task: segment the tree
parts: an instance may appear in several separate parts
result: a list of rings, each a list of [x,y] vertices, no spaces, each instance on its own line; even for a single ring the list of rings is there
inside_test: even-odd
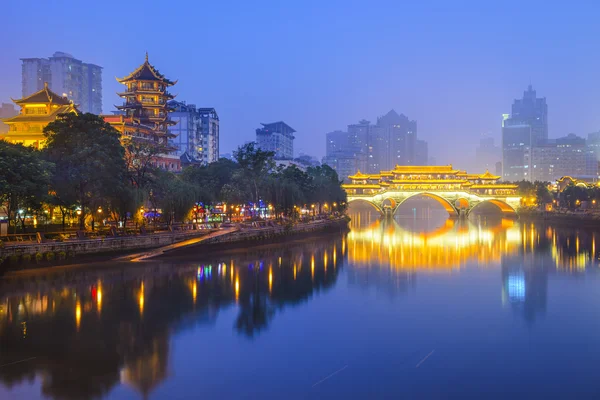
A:
[[[31,147],[25,147],[21,144],[13,144],[0,140],[0,204],[4,205],[4,210],[10,221],[14,223],[16,233],[16,219],[20,220],[24,231],[25,229],[25,220],[22,214],[17,210],[40,210],[43,201],[47,200],[49,187],[54,165],[42,159],[40,152]]]
[[[347,195],[341,186],[341,182],[338,177],[337,172],[327,165],[308,168],[307,173],[312,178],[314,189],[310,201],[318,203],[320,208],[323,203],[330,202],[334,202],[341,205],[341,204],[346,202]]]
[[[123,137],[122,144],[125,150],[125,163],[132,185],[139,188],[145,188],[152,180],[152,174],[156,169],[155,164],[158,156],[169,151],[168,147],[165,144],[142,138],[133,136],[134,137]]]
[[[240,168],[234,176],[238,184],[246,187],[254,203],[258,203],[260,199],[260,185],[264,183],[267,176],[274,167],[275,164],[273,160],[274,153],[270,151],[264,151],[256,147],[255,143],[251,142],[240,147],[234,152],[234,156]]]
[[[569,184],[560,194],[560,198],[561,204],[566,204],[569,209],[574,209],[578,207],[583,201],[587,201],[589,199],[589,195],[588,191],[586,187],[578,186],[573,184]]]
[[[56,165],[55,179],[53,181],[53,189],[58,197],[64,202],[78,205],[81,209],[80,220],[80,229],[84,229],[86,211],[90,206],[93,199],[102,198],[107,198],[112,194],[124,183],[127,171],[124,159],[125,152],[120,142],[121,134],[100,117],[90,113],[80,114],[60,114],[57,120],[47,125],[44,129],[46,140],[45,156]]]
[[[197,200],[206,203],[225,200],[221,195],[224,186],[231,183],[235,171],[239,169],[239,165],[233,161],[225,158],[222,158],[217,161],[204,166],[191,166],[184,169],[181,176],[184,181],[196,187],[198,196]]]
[[[179,177],[170,172],[158,170],[156,180],[153,185],[152,190],[152,195],[150,199],[154,206],[161,209],[164,219],[169,227],[176,220],[183,220],[195,203],[196,195],[194,186],[184,181]]]
[[[543,182],[537,181],[534,183],[535,187],[535,195],[537,206],[541,206],[548,203],[552,203],[553,197],[548,188],[549,182]]]

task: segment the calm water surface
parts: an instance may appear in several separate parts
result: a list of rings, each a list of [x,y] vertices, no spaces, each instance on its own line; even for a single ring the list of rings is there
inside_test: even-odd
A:
[[[0,398],[14,399],[147,398],[165,399],[212,398],[600,398],[600,316],[599,231],[557,228],[547,225],[483,219],[464,221],[421,219],[376,220],[369,214],[356,214],[348,235],[337,234],[211,255],[191,254],[140,265],[105,264],[24,278],[4,279],[0,284]]]

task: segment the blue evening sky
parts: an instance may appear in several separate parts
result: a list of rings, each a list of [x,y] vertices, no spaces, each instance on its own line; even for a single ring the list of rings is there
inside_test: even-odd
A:
[[[21,57],[47,57],[56,51],[65,51],[84,61],[104,66],[104,113],[109,113],[120,100],[114,93],[121,88],[113,77],[125,75],[142,63],[146,49],[153,64],[168,77],[180,81],[172,90],[179,99],[201,106],[215,106],[221,119],[221,148],[224,153],[251,139],[260,122],[283,120],[297,130],[296,151],[322,157],[325,151],[325,133],[365,118],[372,121],[392,108],[418,121],[418,135],[430,142],[430,153],[439,162],[468,167],[480,135],[489,134],[500,140],[501,113],[508,113],[513,99],[520,96],[529,83],[548,100],[551,138],[572,132],[582,135],[600,129],[600,53],[597,40],[600,36],[600,2],[596,1],[278,1],[71,1],[7,1],[1,6],[3,36],[0,69],[0,102],[21,96]]]

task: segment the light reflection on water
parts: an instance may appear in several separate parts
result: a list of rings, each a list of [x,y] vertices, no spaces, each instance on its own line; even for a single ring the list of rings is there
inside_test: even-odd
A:
[[[76,398],[183,397],[197,385],[195,374],[215,374],[206,390],[209,397],[278,397],[290,389],[301,398],[318,393],[323,396],[359,396],[371,393],[355,374],[370,374],[369,382],[377,382],[381,395],[418,394],[435,397],[438,387],[407,369],[411,381],[385,380],[368,372],[375,361],[399,369],[413,367],[431,350],[420,347],[436,344],[438,357],[468,373],[478,373],[468,362],[477,355],[470,347],[480,346],[482,352],[511,347],[503,335],[484,345],[477,320],[496,328],[485,335],[508,334],[516,348],[523,345],[521,329],[534,329],[541,318],[546,320],[544,331],[537,334],[554,336],[566,322],[582,331],[600,327],[576,316],[571,303],[576,296],[586,296],[588,303],[577,303],[581,312],[600,305],[589,297],[600,288],[595,273],[598,266],[596,232],[486,217],[452,221],[442,217],[379,219],[371,213],[355,213],[348,235],[334,234],[282,244],[160,261],[137,267],[105,264],[60,272],[5,278],[0,285],[0,396],[16,398]],[[353,364],[341,376],[316,391],[310,385],[331,371],[339,355]],[[280,376],[275,385],[263,376],[244,377],[244,368],[259,368],[269,375]],[[562,302],[553,305],[554,314],[547,317],[553,285],[571,295],[552,294]],[[449,385],[441,370],[429,370],[430,378],[442,388]],[[516,354],[493,353],[506,363],[523,361]],[[500,381],[511,374],[486,363]],[[545,367],[532,361],[522,367],[526,372]],[[506,319],[505,310],[524,323],[516,326]],[[590,281],[587,289],[571,287],[583,279]],[[599,344],[584,335],[580,345]],[[543,346],[532,350],[530,343],[529,352],[553,351]],[[372,332],[379,332],[379,341],[372,342]],[[299,378],[312,370],[314,379]],[[398,351],[394,362],[386,357]],[[399,358],[411,361],[396,366]],[[193,359],[185,358],[186,353],[197,354]],[[392,338],[402,337],[402,346]],[[590,361],[600,361],[594,352]],[[563,355],[560,364],[571,360]],[[578,371],[580,381],[587,373]],[[531,386],[538,382],[529,375]],[[458,391],[457,396],[471,393]]]

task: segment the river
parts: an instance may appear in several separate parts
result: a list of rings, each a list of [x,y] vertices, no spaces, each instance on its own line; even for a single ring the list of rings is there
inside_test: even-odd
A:
[[[596,367],[600,362],[600,279],[597,243],[600,232],[493,218],[459,220],[408,218],[381,221],[368,213],[356,213],[347,234],[323,235],[289,242],[209,254],[190,254],[143,263],[102,263],[53,272],[5,277],[0,283],[0,399],[154,398],[159,399],[211,398],[225,399],[252,398],[596,398],[600,397]]]

